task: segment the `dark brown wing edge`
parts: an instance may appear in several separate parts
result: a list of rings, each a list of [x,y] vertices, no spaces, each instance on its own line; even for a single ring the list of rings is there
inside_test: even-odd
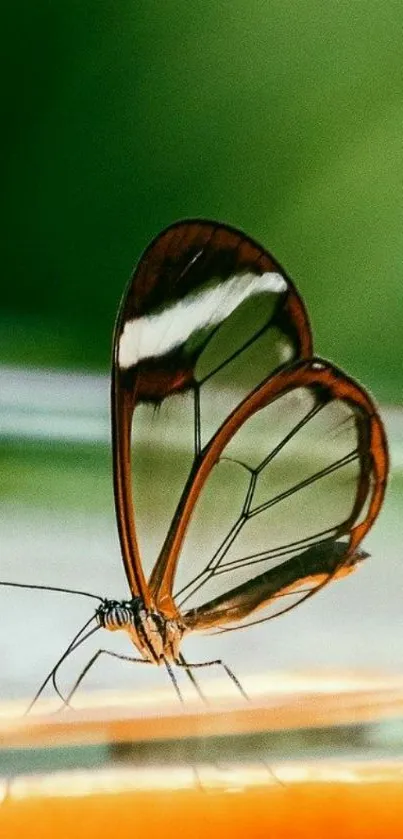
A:
[[[351,515],[345,525],[349,540],[343,551],[343,564],[347,563],[356,553],[359,544],[374,522],[381,508],[385,490],[388,470],[388,456],[386,438],[382,422],[370,397],[357,383],[328,362],[317,358],[297,362],[268,378],[249,395],[232,413],[220,428],[193,469],[185,488],[174,519],[174,524],[159,559],[163,572],[158,578],[155,574],[151,587],[152,596],[157,606],[168,614],[178,614],[172,595],[172,588],[179,556],[190,518],[196,502],[212,468],[219,459],[224,448],[241,425],[258,410],[292,389],[304,386],[322,388],[330,398],[345,400],[354,407],[359,429],[359,455],[361,470],[356,499]],[[195,609],[184,613],[181,618],[189,629],[199,630],[233,620],[234,596],[240,619],[246,617],[256,606],[256,591],[255,582],[260,580],[259,605],[263,606],[273,595],[273,576],[271,572],[259,577]],[[354,526],[369,493],[371,493],[367,512],[363,521]],[[305,554],[306,559],[316,561],[318,554],[309,550]],[[298,561],[295,565],[295,583],[301,577]],[[290,564],[285,563],[287,574],[285,586],[289,585]],[[333,569],[333,575],[337,570],[337,564]]]
[[[114,493],[117,524],[124,568],[132,595],[142,597],[146,606],[150,606],[152,597],[143,572],[136,534],[131,475],[131,427],[133,413],[137,403],[147,401],[157,404],[172,393],[183,391],[192,386],[194,365],[186,368],[174,367],[171,359],[166,367],[146,362],[124,370],[119,368],[118,357],[119,340],[127,320],[143,315],[168,300],[179,299],[188,289],[192,281],[196,284],[201,280],[197,273],[193,281],[187,254],[205,246],[220,258],[220,250],[235,249],[241,270],[243,265],[255,265],[259,271],[276,270],[286,279],[289,287],[282,309],[277,314],[277,323],[291,336],[297,357],[306,358],[312,354],[312,338],[308,317],[302,300],[293,283],[279,264],[264,248],[240,231],[228,225],[206,220],[186,220],[174,224],[162,232],[146,249],[125,291],[120,305],[114,333],[111,390]],[[165,569],[165,559],[160,558],[156,565],[150,584],[152,590],[170,588],[169,577],[172,565]],[[171,540],[180,520],[175,518],[166,542]],[[194,491],[189,500],[195,502]]]

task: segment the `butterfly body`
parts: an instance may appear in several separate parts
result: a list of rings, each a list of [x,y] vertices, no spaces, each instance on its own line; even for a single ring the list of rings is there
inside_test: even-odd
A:
[[[141,654],[144,660],[155,664],[159,664],[167,662],[178,663],[180,651],[180,644],[185,628],[184,624],[177,620],[164,617],[160,612],[146,607],[141,597],[136,597],[129,600],[118,601],[105,599],[97,609],[95,615],[99,627],[112,631],[126,631],[134,645]]]

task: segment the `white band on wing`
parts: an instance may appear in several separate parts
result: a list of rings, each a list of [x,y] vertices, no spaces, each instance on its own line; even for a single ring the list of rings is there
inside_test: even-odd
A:
[[[127,321],[119,340],[118,363],[121,369],[126,369],[137,364],[143,359],[163,356],[186,342],[192,334],[198,331],[222,323],[244,300],[266,292],[279,293],[286,291],[288,282],[277,272],[267,272],[261,275],[246,272],[232,277],[214,286],[202,289],[189,295],[158,312]]]

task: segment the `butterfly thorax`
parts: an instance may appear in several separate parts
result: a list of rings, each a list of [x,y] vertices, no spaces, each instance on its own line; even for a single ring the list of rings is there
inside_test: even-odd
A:
[[[138,597],[126,601],[104,600],[96,611],[96,618],[99,626],[110,631],[124,630],[128,633],[133,643],[140,652],[144,659],[153,663],[160,664],[167,660],[171,662],[177,662],[180,651],[180,643],[185,629],[184,625],[174,619],[168,619],[156,611],[147,609],[142,599]]]

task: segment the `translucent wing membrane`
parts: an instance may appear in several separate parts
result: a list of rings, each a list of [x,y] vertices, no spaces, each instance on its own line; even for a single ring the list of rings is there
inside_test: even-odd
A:
[[[132,414],[136,407],[133,432],[134,474],[143,470],[143,488],[157,448],[166,452],[165,476],[159,475],[159,484],[164,496],[160,500],[169,515],[173,514],[183,486],[178,477],[183,475],[187,488],[191,487],[204,451],[225,419],[262,380],[296,359],[310,357],[312,350],[310,328],[304,306],[292,282],[279,265],[263,248],[235,229],[211,222],[191,221],[177,224],[163,232],[145,252],[123,298],[115,330],[112,384],[112,412],[115,497],[120,540],[125,568],[132,594],[140,594],[148,606],[156,595],[161,607],[172,612],[172,559],[165,565],[172,553],[177,534],[185,525],[181,521],[183,501],[179,506],[148,587],[142,567],[134,522],[130,459]],[[157,499],[148,491],[142,493],[149,515],[156,507]],[[151,548],[161,547],[162,533],[156,535]],[[189,502],[192,507],[197,495],[193,488]],[[158,439],[153,446],[154,433],[158,428]]]
[[[228,417],[195,463],[172,526],[151,581],[153,597],[162,610],[175,603],[188,629],[199,630],[241,623],[258,610],[258,620],[286,610],[357,560],[359,543],[373,522],[382,503],[387,471],[386,444],[382,424],[368,395],[334,366],[319,359],[298,362],[267,378]],[[196,500],[200,495],[179,563],[180,574],[176,579],[176,568],[186,531]],[[211,541],[212,534],[216,545],[207,557],[204,543]],[[173,580],[181,579],[170,604]]]

